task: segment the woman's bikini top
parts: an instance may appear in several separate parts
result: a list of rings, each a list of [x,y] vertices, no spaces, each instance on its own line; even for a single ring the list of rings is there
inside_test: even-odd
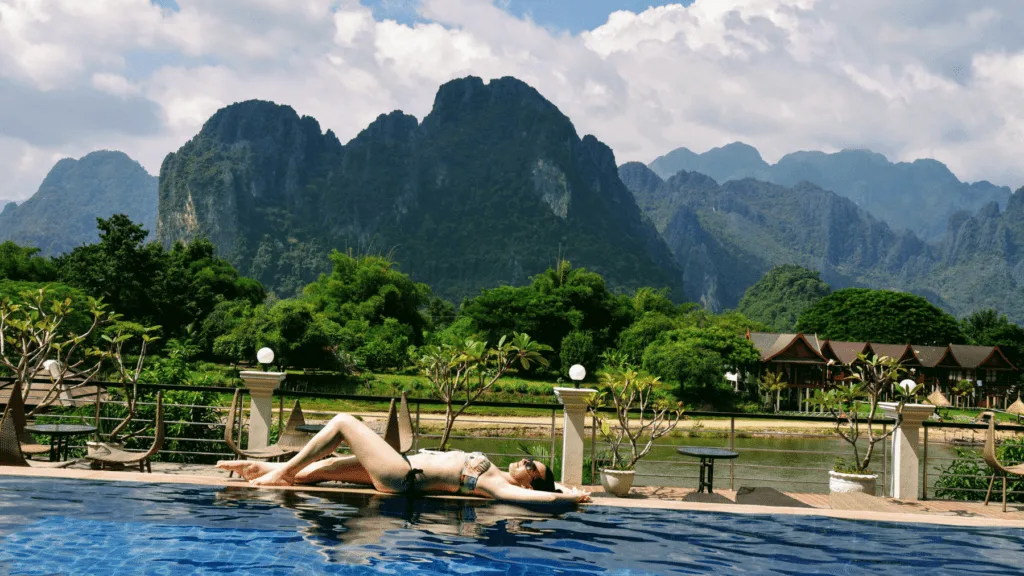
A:
[[[479,477],[487,471],[492,465],[486,455],[480,452],[474,452],[470,453],[466,453],[466,458],[461,472],[460,481],[459,492],[468,494],[473,492],[476,488]]]

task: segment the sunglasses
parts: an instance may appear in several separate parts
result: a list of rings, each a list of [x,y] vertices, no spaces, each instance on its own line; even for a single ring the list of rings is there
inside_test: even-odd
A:
[[[526,459],[526,461],[523,465],[526,470],[532,472],[536,472],[537,468],[536,463],[531,459]]]

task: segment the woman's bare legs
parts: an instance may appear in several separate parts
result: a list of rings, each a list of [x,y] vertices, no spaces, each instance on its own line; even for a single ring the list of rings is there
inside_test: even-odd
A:
[[[298,472],[295,477],[295,483],[298,484],[333,481],[368,485],[372,485],[372,479],[354,455],[343,457],[331,457],[312,463]],[[246,480],[253,480],[285,466],[285,463],[240,460],[218,461],[217,468],[233,471]]]
[[[297,455],[283,465],[252,481],[254,485],[270,486],[275,485],[289,485],[295,483],[298,474],[311,464],[332,453],[343,440],[347,442],[353,454],[377,490],[387,492],[393,492],[401,490],[410,467],[409,463],[382,438],[362,422],[349,414],[338,414],[328,423],[323,430],[316,434]]]

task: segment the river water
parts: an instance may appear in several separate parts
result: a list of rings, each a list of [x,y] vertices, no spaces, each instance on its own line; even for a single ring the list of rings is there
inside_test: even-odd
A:
[[[767,437],[735,437],[733,449],[740,454],[736,460],[716,460],[714,487],[720,489],[738,489],[742,487],[765,487],[787,492],[828,493],[829,471],[837,457],[852,458],[852,450],[849,444],[837,437],[780,434]],[[675,449],[680,446],[701,446],[729,448],[729,438],[719,433],[660,438],[657,446],[638,464],[635,485],[697,487],[699,471],[699,459],[679,455]],[[523,454],[521,445],[527,445],[536,453],[539,449],[546,456],[551,450],[551,439],[475,438],[453,440],[452,447],[464,450],[486,452],[498,463],[505,463]],[[928,445],[928,485],[933,487],[941,469],[947,467],[956,456],[955,446],[932,441]],[[882,492],[883,472],[891,473],[891,447],[888,440],[876,444],[871,464],[872,471],[879,474],[878,493]],[[561,437],[555,440],[556,458],[561,455]],[[589,438],[584,453],[590,455]],[[598,443],[598,452],[603,446]],[[861,454],[866,446],[863,442]]]

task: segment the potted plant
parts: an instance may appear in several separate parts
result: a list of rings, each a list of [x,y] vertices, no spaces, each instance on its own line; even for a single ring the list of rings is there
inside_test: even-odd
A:
[[[835,492],[863,492],[874,494],[878,475],[871,472],[869,467],[874,453],[875,445],[891,437],[902,423],[901,412],[907,401],[915,398],[922,385],[914,383],[910,388],[897,384],[906,370],[898,360],[887,356],[870,357],[860,354],[849,375],[836,379],[825,391],[817,390],[813,401],[824,406],[836,419],[835,430],[851,447],[853,452],[852,459],[837,458],[830,476],[830,491]],[[885,407],[896,414],[896,424],[882,435],[876,430],[875,423],[882,395],[888,391],[894,400]],[[865,419],[860,416],[858,409],[865,404],[868,411]],[[858,446],[857,442],[863,440],[867,447]]]
[[[420,369],[433,385],[433,391],[445,405],[445,423],[439,447],[442,451],[446,450],[455,420],[475,401],[488,390],[516,364],[527,370],[533,362],[547,367],[548,362],[540,353],[551,351],[551,347],[533,340],[526,333],[514,333],[510,343],[503,335],[495,347],[488,348],[486,343],[471,338],[458,345],[426,346],[420,349],[422,355],[418,362]]]
[[[649,453],[655,441],[672,431],[678,423],[683,413],[680,402],[673,406],[658,387],[659,379],[638,371],[632,366],[624,362],[622,357],[612,356],[605,369],[599,375],[604,390],[592,396],[590,404],[595,423],[599,428],[602,437],[609,445],[607,464],[601,471],[601,482],[606,492],[621,497],[627,495],[632,487],[637,462]],[[615,426],[599,414],[598,410],[606,405],[615,409]],[[624,453],[624,445],[628,443],[629,451]]]

